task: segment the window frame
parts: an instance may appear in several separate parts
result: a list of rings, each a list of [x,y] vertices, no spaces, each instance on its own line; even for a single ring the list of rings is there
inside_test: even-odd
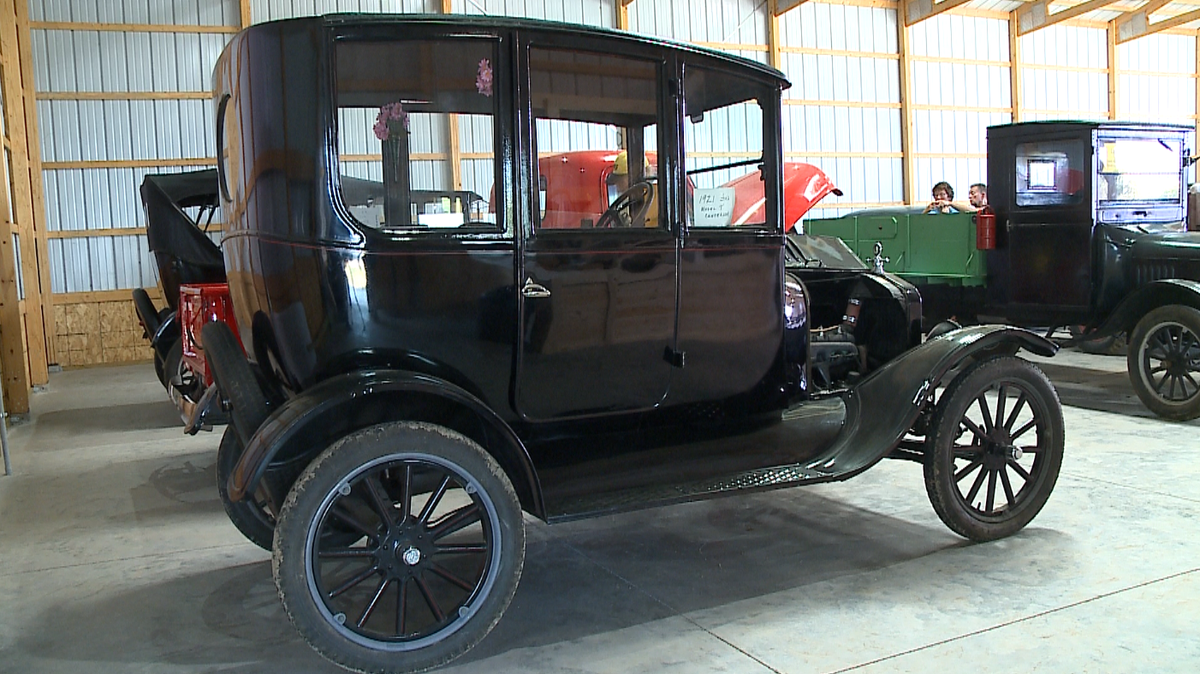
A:
[[[516,128],[512,112],[513,66],[510,45],[515,41],[511,31],[492,29],[463,29],[440,25],[367,25],[330,27],[326,44],[330,54],[326,83],[328,106],[324,113],[326,140],[326,169],[328,173],[329,195],[335,214],[348,226],[365,236],[394,240],[427,239],[514,241],[517,229],[511,185],[515,184],[512,136]],[[344,42],[375,43],[452,42],[458,40],[489,42],[493,48],[493,90],[494,94],[492,131],[494,180],[492,190],[497,225],[489,231],[479,227],[450,228],[414,226],[393,228],[371,226],[354,216],[344,199],[341,167],[337,67],[338,46]]]

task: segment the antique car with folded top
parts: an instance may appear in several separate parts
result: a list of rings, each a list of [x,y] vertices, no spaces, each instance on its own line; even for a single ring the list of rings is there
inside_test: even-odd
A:
[[[510,603],[525,561],[525,515],[555,522],[737,493],[849,479],[890,456],[919,462],[933,509],[951,529],[975,541],[1017,533],[1043,508],[1057,479],[1065,444],[1061,407],[1051,383],[1019,350],[1052,356],[1055,345],[1020,328],[981,325],[922,339],[920,297],[909,283],[865,267],[836,239],[789,235],[780,116],[784,75],[761,64],[720,52],[600,29],[515,19],[338,15],[258,24],[231,39],[214,72],[220,194],[227,222],[222,244],[238,337],[221,321],[202,328],[216,393],[197,416],[220,405],[233,419],[219,451],[234,463],[222,496],[260,514],[257,542],[273,548],[273,573],[287,615],[309,644],[334,663],[363,672],[412,672],[443,665],[483,639]],[[834,188],[811,173],[802,192],[814,199]],[[587,151],[611,157],[588,165]]]

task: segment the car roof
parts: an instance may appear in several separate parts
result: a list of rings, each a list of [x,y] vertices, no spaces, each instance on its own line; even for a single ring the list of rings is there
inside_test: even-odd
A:
[[[718,50],[662,38],[613,29],[579,24],[533,19],[476,15],[347,13],[339,13],[304,19],[288,19],[283,21],[319,20],[332,27],[373,26],[392,24],[399,25],[412,25],[441,26],[449,28],[499,28],[589,36],[666,48],[681,52],[700,55],[740,68],[745,68],[775,80],[782,89],[788,89],[792,84],[782,72],[764,63]]]

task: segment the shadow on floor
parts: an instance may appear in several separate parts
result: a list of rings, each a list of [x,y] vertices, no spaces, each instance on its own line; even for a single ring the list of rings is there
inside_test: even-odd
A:
[[[121,405],[96,409],[72,409],[49,412],[38,415],[35,428],[27,446],[27,451],[46,451],[72,446],[79,438],[108,433],[133,432],[164,429],[177,429],[182,434],[182,424],[179,412],[169,400],[158,402]]]
[[[540,647],[614,632],[688,612],[700,611],[809,585],[837,577],[895,565],[967,543],[938,528],[916,525],[799,490],[669,507],[555,526],[530,521],[525,574],[511,606],[492,635],[460,662],[472,662],[514,650]],[[16,652],[57,661],[178,664],[230,671],[260,671],[266,662],[273,671],[339,671],[319,659],[291,628],[276,595],[269,562],[215,569],[47,607],[12,644]],[[1008,565],[1011,560],[981,556],[969,573],[987,573],[978,564]]]
[[[1037,365],[1044,371],[1054,384],[1064,405],[1140,418],[1158,418],[1142,404],[1133,389],[1127,373],[1097,370],[1076,366],[1058,364],[1051,362],[1042,362]]]

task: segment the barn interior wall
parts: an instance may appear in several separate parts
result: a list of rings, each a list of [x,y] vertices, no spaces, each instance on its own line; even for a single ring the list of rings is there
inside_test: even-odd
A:
[[[207,96],[208,76],[223,45],[244,23],[331,12],[442,12],[519,16],[616,27],[620,0],[199,0],[136,2],[130,0],[29,0],[48,241],[51,300],[54,305],[54,344],[61,365],[82,365],[150,358],[150,350],[134,331],[129,289],[157,286],[157,273],[146,243],[137,187],[146,173],[188,170],[213,165],[212,109]],[[830,216],[866,207],[904,204],[906,193],[924,201],[934,181],[948,180],[963,197],[969,184],[985,180],[986,126],[1012,121],[1015,107],[1020,119],[1077,118],[1165,119],[1196,125],[1196,36],[1192,33],[1151,35],[1117,47],[1117,110],[1109,111],[1107,31],[1092,24],[1060,24],[1019,37],[1019,77],[1013,78],[1008,14],[953,10],[901,29],[895,4],[877,0],[813,0],[783,14],[778,21],[779,66],[791,80],[783,115],[785,158],[820,165],[846,193],[818,206],[817,215]],[[629,30],[709,46],[770,63],[770,5],[760,0],[636,0],[627,7]],[[911,98],[904,101],[901,72],[907,66]],[[88,332],[82,322],[93,319],[109,326]],[[907,31],[908,54],[901,56],[900,31]],[[1012,80],[1020,80],[1016,106],[1012,95]],[[911,185],[905,185],[905,162],[911,166]]]

